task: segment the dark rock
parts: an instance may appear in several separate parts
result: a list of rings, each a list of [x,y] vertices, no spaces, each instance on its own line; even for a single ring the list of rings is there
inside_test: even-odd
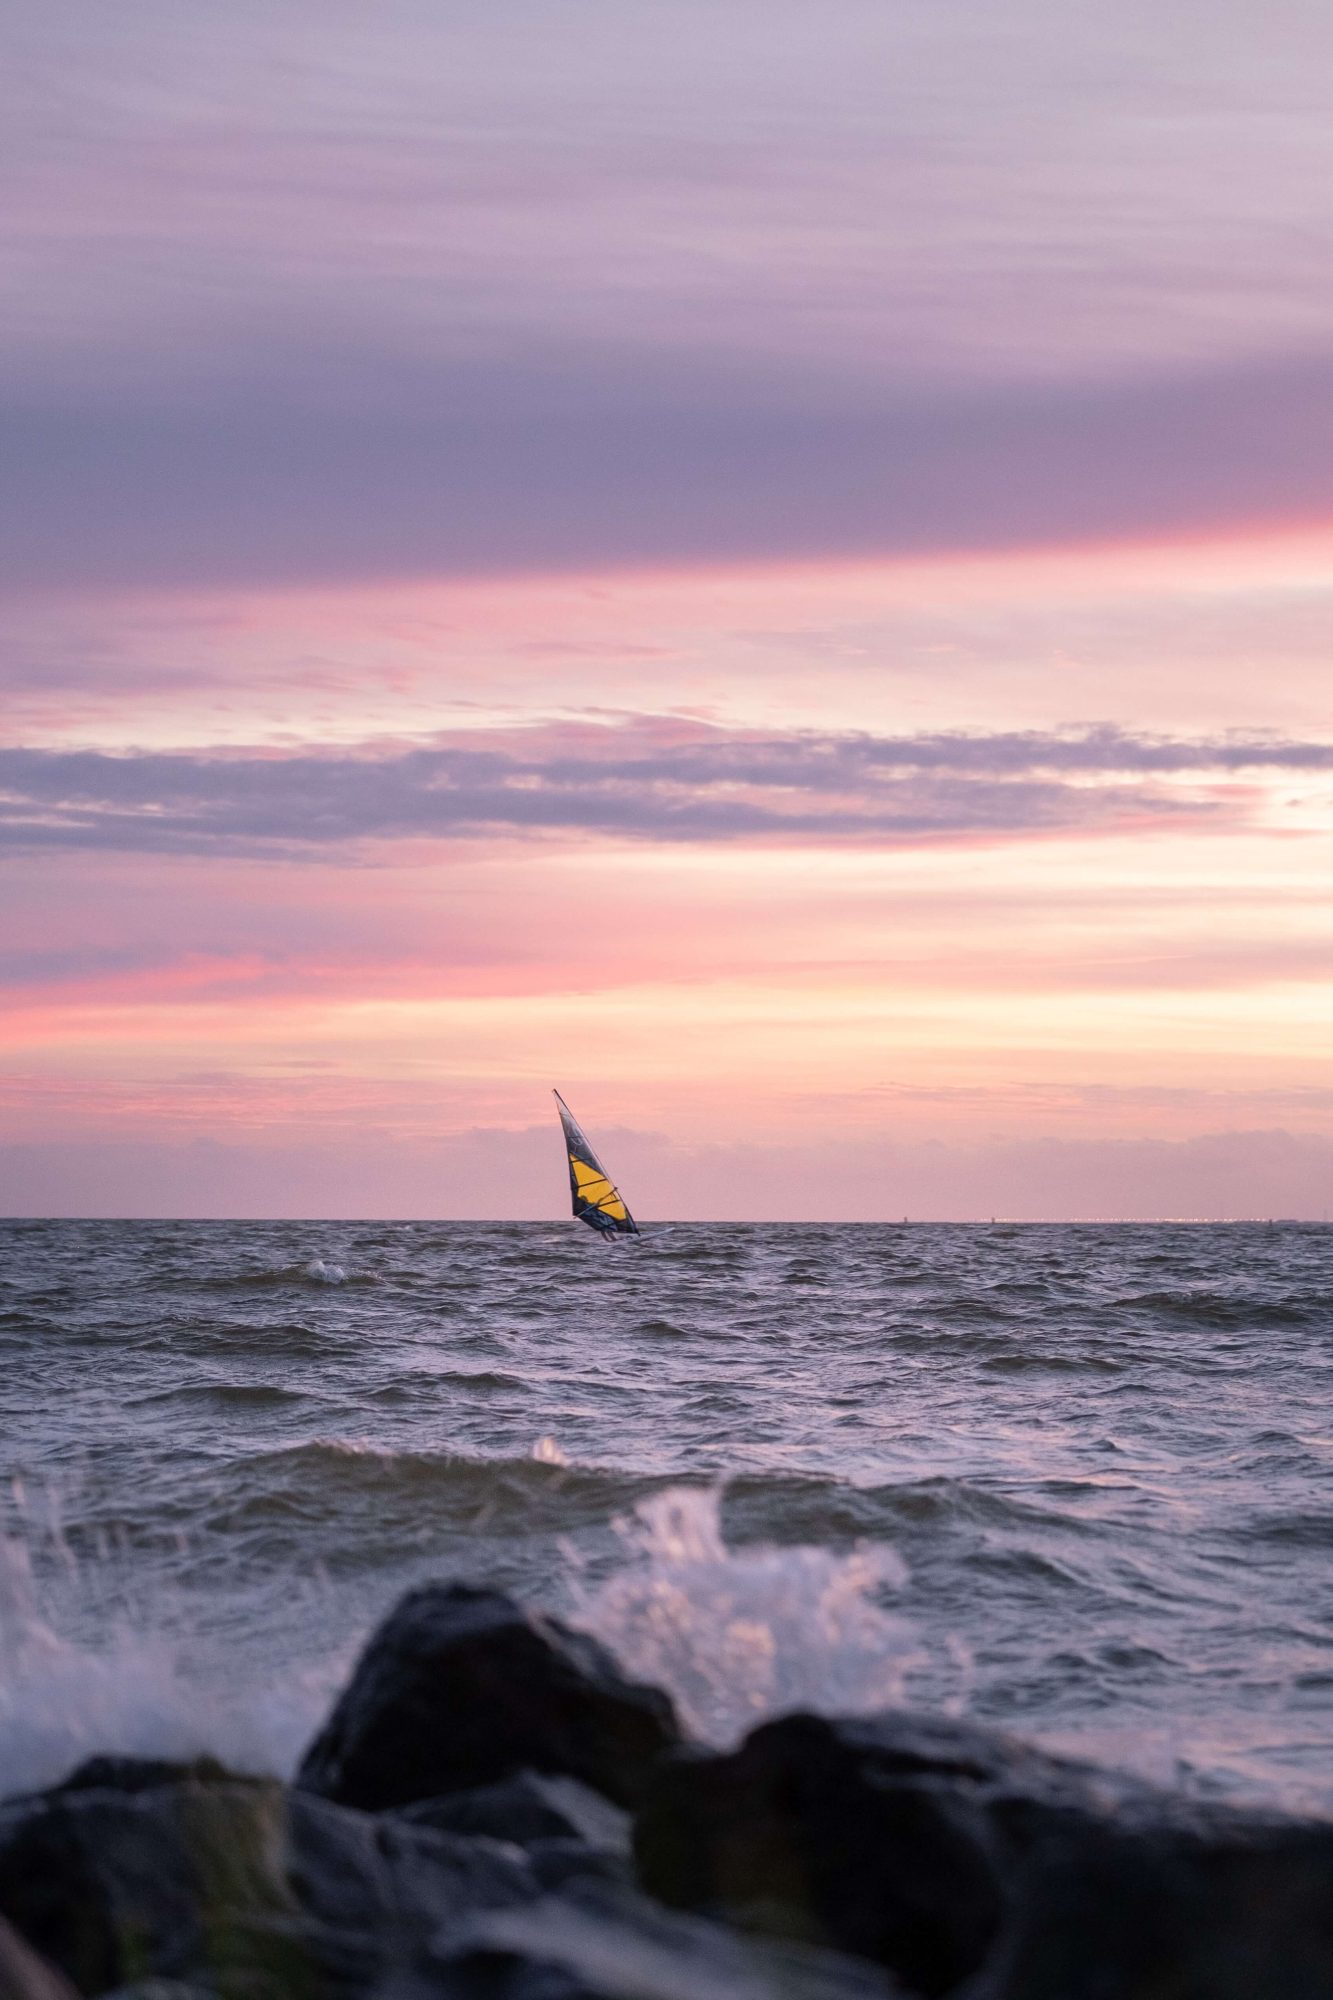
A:
[[[187,1762],[124,1756],[98,1755],[84,1761],[52,1789],[59,1793],[95,1790],[112,1790],[135,1793],[181,1782],[224,1780],[237,1783],[249,1782],[228,1771],[214,1759],[206,1757]]]
[[[424,1801],[397,1810],[386,1818],[459,1835],[506,1841],[522,1847],[536,1883],[544,1890],[556,1890],[578,1881],[632,1882],[629,1815],[577,1780],[524,1771],[497,1784]]]
[[[479,1909],[502,1906],[531,1899],[539,1884],[522,1856],[512,1846],[483,1838],[464,1838],[431,1829],[397,1825],[354,1814],[367,1832],[387,1882],[388,1906],[378,1905],[372,1914],[380,1933],[393,1929],[396,1910],[400,1932],[414,1933],[418,1928],[454,1924]],[[319,1908],[313,1888],[307,1894],[311,1909]],[[331,1922],[331,1912],[324,1910],[325,1920]]]
[[[843,1721],[796,1715],[762,1727],[729,1757],[680,1750],[657,1766],[633,1828],[641,1883],[675,1908],[665,1910],[618,1879],[625,1868],[625,1816],[580,1780],[528,1768],[375,1815],[262,1780],[147,1760],[93,1759],[53,1791],[0,1807],[0,2000],[69,2000],[68,1989],[126,2000],[885,2000],[906,1994],[951,2000],[1333,2000],[1333,1825],[1209,1807],[1041,1754],[974,1727],[897,1714]],[[541,1672],[554,1679],[566,1636],[539,1631]],[[588,1678],[580,1671],[566,1726],[578,1743]],[[501,1719],[513,1743],[528,1712],[516,1695]]]
[[[545,1891],[563,1890],[573,1885],[595,1881],[633,1886],[633,1872],[629,1856],[592,1846],[574,1839],[553,1837],[533,1843],[525,1850],[528,1864],[538,1885]]]
[[[536,1881],[513,1849],[385,1822],[286,1790],[273,1781],[193,1780],[151,1788],[58,1790],[0,1813],[0,1913],[86,1995],[150,1979],[186,1981],[223,1996],[299,1996],[304,2000],[364,1992],[429,1938],[481,1907],[535,1896]]]
[[[1333,1827],[1262,1816],[1201,1809],[1193,1825],[1168,1805],[1159,1824],[1091,1820],[1078,1826],[1023,1825],[1011,1919],[985,1974],[969,1992],[969,2000],[1218,2000],[1333,2000]]]
[[[894,2000],[900,1993],[879,1969],[839,1955],[740,1935],[709,1923],[668,1912],[629,1891],[600,1887],[511,1910],[481,1913],[434,1950],[430,1968],[420,1967],[414,1994],[388,1995],[384,2000],[426,2000],[431,1992],[462,2000],[810,2000]],[[445,1983],[432,1988],[429,1972]]]
[[[306,1755],[296,1782],[304,1789],[340,1803],[377,1811],[492,1783],[525,1768],[576,1777],[623,1805],[635,1801],[654,1762],[680,1739],[670,1702],[662,1692],[627,1681],[601,1645],[494,1592],[460,1585],[430,1585],[408,1594],[372,1638],[332,1715]]]
[[[0,1800],[0,1815],[13,1808],[37,1802],[57,1794],[109,1790],[132,1794],[176,1783],[223,1781],[236,1784],[269,1782],[232,1773],[210,1756],[187,1761],[98,1754],[81,1763],[55,1785],[36,1792],[15,1793]]]
[[[0,2000],[74,2000],[75,1991],[61,1972],[31,1948],[4,1919],[0,1916]]]
[[[971,1787],[980,1772],[948,1758],[938,1741],[906,1758],[895,1743],[876,1740],[871,1725],[797,1716],[759,1728],[733,1756],[680,1758],[660,1772],[635,1826],[635,1856],[642,1885],[667,1903],[728,1919],[750,1928],[854,1952],[892,1969],[912,1988],[928,1995],[942,1994],[981,1966],[1003,1918],[1003,1891],[996,1847]]]
[[[761,1727],[730,1757],[679,1756],[660,1770],[635,1824],[635,1855],[644,1887],[669,1903],[773,1934],[809,1940],[874,1959],[919,1994],[982,2000],[1333,2000],[1333,1828],[1199,1806],[1032,1751],[975,1728],[902,1715],[850,1720],[795,1716]]]
[[[112,1993],[102,1996],[100,2000],[218,2000],[216,1993],[210,1989],[191,1983],[170,1979],[150,1977],[115,1989]]]
[[[425,1800],[399,1810],[395,1816],[406,1822],[466,1835],[484,1835],[528,1847],[551,1838],[574,1840],[596,1848],[628,1855],[630,1844],[630,1822],[627,1814],[578,1780],[522,1770],[497,1784]]]

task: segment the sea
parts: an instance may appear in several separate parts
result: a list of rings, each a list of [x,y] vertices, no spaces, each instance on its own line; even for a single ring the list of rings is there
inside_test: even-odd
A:
[[[1333,1231],[1317,1225],[647,1225],[640,1241],[605,1243],[573,1223],[0,1222],[0,1794],[50,1783],[91,1752],[217,1756],[238,1769],[289,1772],[375,1623],[403,1592],[428,1578],[481,1580],[597,1634],[635,1674],[668,1685],[697,1736],[728,1744],[764,1716],[805,1705],[848,1714],[895,1704],[970,1718],[1204,1796],[1333,1811]]]

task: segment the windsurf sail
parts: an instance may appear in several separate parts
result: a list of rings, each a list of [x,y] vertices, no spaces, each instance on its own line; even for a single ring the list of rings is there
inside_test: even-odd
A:
[[[554,1091],[566,1145],[574,1216],[604,1235],[639,1234],[637,1226],[623,1199],[560,1094]]]

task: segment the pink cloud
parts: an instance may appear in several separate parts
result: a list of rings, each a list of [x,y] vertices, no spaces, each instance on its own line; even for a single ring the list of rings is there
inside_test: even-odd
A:
[[[1327,704],[1333,323],[1317,258],[1333,132],[1309,80],[1327,69],[1329,22],[1223,11],[1213,33],[1161,22],[1147,41],[1113,10],[894,9],[856,0],[827,19],[777,4],[628,9],[613,34],[588,10],[410,10],[373,21],[345,2],[244,16],[151,0],[131,21],[51,0],[25,22],[0,88],[0,138],[23,168],[0,230],[12,282],[0,338],[0,507],[5,508],[0,1019],[6,1130],[34,1143],[9,1182],[17,1202],[242,1204],[439,1209],[465,1201],[545,1213],[550,1152],[531,1130],[533,1094],[560,1080],[622,1138],[649,1207],[799,1213],[809,1148],[835,1201],[970,1212],[1019,1205],[1190,1209],[1233,1198],[1263,1210],[1325,1172],[1332,776]]]

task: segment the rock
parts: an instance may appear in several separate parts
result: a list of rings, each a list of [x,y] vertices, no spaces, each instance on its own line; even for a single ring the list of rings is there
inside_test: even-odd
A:
[[[217,1996],[209,1989],[182,1981],[150,1977],[125,1986],[117,1987],[112,1993],[102,1996],[100,2000],[217,2000]]]
[[[84,1761],[53,1789],[60,1793],[94,1790],[114,1790],[130,1793],[159,1788],[164,1785],[195,1780],[203,1782],[221,1779],[240,1784],[248,1781],[227,1771],[214,1758],[206,1757],[187,1762],[125,1756],[98,1755]]]
[[[634,1877],[629,1856],[594,1847],[573,1839],[554,1837],[532,1843],[525,1851],[528,1864],[538,1885],[544,1890],[555,1891],[594,1881],[632,1886]]]
[[[0,2000],[70,2000],[71,1992],[130,2000],[894,2000],[1333,2000],[1333,1825],[1211,1807],[1038,1753],[974,1726],[892,1714],[842,1720],[796,1715],[763,1726],[727,1757],[679,1749],[655,1767],[634,1822],[634,1856],[644,1888],[674,1907],[666,1909],[624,1883],[626,1815],[577,1778],[526,1767],[376,1814],[207,1766],[94,1758],[54,1790],[0,1807]],[[499,1723],[509,1745],[557,1716],[580,1755],[590,1740],[605,1750],[611,1726],[580,1732],[607,1692],[568,1665],[566,1640],[481,1592],[481,1689],[495,1665],[487,1635],[503,1606],[501,1658],[528,1659],[511,1627],[535,1633],[539,1693],[530,1709],[511,1687]],[[444,1684],[471,1684],[450,1657]]]
[[[914,1991],[940,1995],[981,1966],[1003,1918],[1000,1869],[985,1819],[968,1787],[974,1771],[944,1762],[938,1743],[933,1757],[904,1758],[872,1734],[872,1726],[797,1715],[758,1729],[733,1756],[680,1758],[661,1772],[635,1825],[635,1857],[642,1885],[664,1901],[779,1935],[846,1950],[890,1968]]]
[[[1165,1801],[1158,1824],[1091,1820],[1076,1827],[1020,1823],[1012,1916],[989,1965],[967,2000],[1105,2000],[1264,2000],[1333,2000],[1333,1826],[1201,1809],[1193,1823]]]
[[[0,1814],[7,1814],[10,1809],[41,1801],[55,1794],[110,1790],[129,1794],[193,1780],[204,1782],[221,1779],[234,1784],[266,1782],[229,1772],[211,1756],[185,1761],[114,1755],[97,1755],[83,1761],[55,1785],[43,1790],[9,1795],[0,1800]]]
[[[489,1590],[460,1585],[428,1585],[407,1595],[373,1636],[334,1710],[304,1759],[296,1781],[305,1791],[375,1812],[500,1781],[525,1768],[577,1778],[621,1804],[632,1804],[656,1760],[680,1740],[670,1700],[660,1691],[629,1682],[598,1643]]]
[[[353,1816],[367,1830],[387,1884],[387,1903],[378,1904],[373,1914],[381,1937],[412,1936],[419,1930],[458,1923],[479,1909],[503,1906],[531,1899],[540,1885],[521,1854],[510,1845],[483,1838],[465,1838],[423,1827],[401,1826],[357,1814]],[[321,1908],[312,1890],[308,1898],[312,1909]],[[301,1811],[293,1794],[294,1811]]]
[[[4,1919],[0,1917],[0,2000],[75,2000],[75,1990],[61,1972],[33,1950]]]
[[[410,1824],[426,1825],[444,1831],[508,1840],[527,1848],[551,1837],[574,1840],[598,1849],[628,1855],[630,1846],[629,1815],[579,1781],[525,1770],[493,1785],[428,1799],[400,1809],[394,1816]]]
[[[900,1992],[878,1969],[834,1954],[742,1936],[702,1921],[667,1912],[629,1891],[600,1887],[571,1896],[552,1897],[521,1909],[481,1913],[435,1950],[429,1967],[420,1967],[414,2000],[444,1991],[453,2000],[511,2000],[895,2000]],[[445,1981],[443,1988],[431,1985],[430,1974]]]
[[[1333,1826],[1205,1808],[1029,1750],[974,1727],[895,1714],[846,1721],[797,1714],[762,1727],[729,1757],[679,1756],[660,1770],[635,1822],[635,1856],[643,1886],[668,1903],[781,1936],[805,1939],[873,1959],[915,1993],[971,2000],[1333,2000]]]
[[[191,1780],[153,1788],[58,1790],[0,1812],[0,1912],[85,1995],[150,1979],[184,1981],[221,1995],[256,2000],[299,1993],[305,2000],[363,1992],[442,1929],[481,1907],[534,1897],[538,1885],[516,1852],[489,1841],[469,1841],[425,1828],[397,1826],[287,1790],[273,1781]]]
[[[581,1879],[631,1883],[630,1822],[627,1814],[577,1780],[524,1771],[494,1785],[427,1800],[397,1810],[388,1818],[459,1835],[507,1841],[522,1848],[536,1883],[544,1890],[557,1890]]]

